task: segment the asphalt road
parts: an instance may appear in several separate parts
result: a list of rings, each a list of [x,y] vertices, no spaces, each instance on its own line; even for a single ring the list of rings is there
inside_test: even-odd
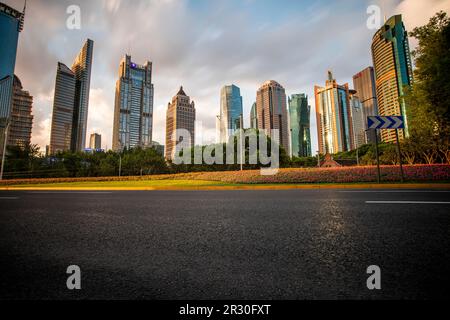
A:
[[[450,191],[328,190],[285,190],[281,191],[204,191],[98,192],[0,192],[0,299],[356,299],[407,299],[450,298]],[[381,269],[382,290],[369,291],[366,286],[366,268],[377,264]],[[78,265],[81,269],[81,290],[69,291],[66,286],[68,265]]]

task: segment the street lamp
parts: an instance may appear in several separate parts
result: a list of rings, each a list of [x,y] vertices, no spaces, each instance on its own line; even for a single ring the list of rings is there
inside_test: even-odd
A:
[[[3,180],[4,165],[5,161],[6,151],[7,140],[9,127],[10,125],[10,123],[7,119],[7,123],[5,129],[4,138],[4,142],[3,149],[1,166],[0,173],[0,180]]]

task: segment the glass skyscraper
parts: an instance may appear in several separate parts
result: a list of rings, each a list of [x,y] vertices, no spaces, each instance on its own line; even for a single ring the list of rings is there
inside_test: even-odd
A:
[[[7,145],[12,146],[18,146],[24,148],[31,144],[31,136],[33,120],[32,110],[33,98],[28,91],[23,90],[22,84],[19,78],[15,75],[13,86],[13,100],[10,121],[10,125],[8,133],[8,140]]]
[[[191,101],[189,95],[188,97],[181,86],[179,91],[172,99],[171,103],[168,103],[168,106],[166,114],[166,134],[165,157],[168,160],[173,160],[176,154],[183,148],[193,148],[195,145],[195,125],[196,113],[194,101]],[[191,139],[177,140],[178,138],[174,139],[174,136],[177,136],[177,130],[181,130],[180,129],[188,131]]]
[[[152,146],[153,109],[154,91],[154,87],[152,83],[152,63],[148,61],[143,65],[139,65],[131,61],[131,56],[127,55],[121,61],[119,69],[119,79],[116,84],[115,105],[113,132],[113,149],[116,151],[138,147],[147,148]]]
[[[403,115],[405,119],[405,130],[399,130],[399,136],[402,138],[407,136],[408,132],[406,108],[404,100],[401,98],[404,93],[404,86],[411,85],[413,76],[411,62],[408,38],[407,32],[402,21],[402,15],[396,15],[387,20],[386,22],[375,34],[372,41],[372,55],[375,73],[376,89],[378,104],[378,111],[380,116],[396,116]],[[381,130],[381,137],[383,142],[396,142],[395,130]]]
[[[317,123],[319,151],[322,154],[333,154],[354,149],[354,139],[349,96],[349,89],[348,84],[338,85],[330,70],[329,72],[325,87],[315,86],[316,115]]]
[[[256,103],[257,102],[253,103],[250,114],[250,128],[255,129],[259,128],[258,127],[257,110]]]
[[[93,41],[88,39],[77,56],[71,68],[60,62],[58,62],[55,86],[50,146],[49,150],[51,155],[61,151],[69,150],[79,152],[85,149],[88,109],[93,50]]]
[[[286,95],[284,87],[277,82],[272,80],[265,82],[259,89],[257,92],[257,99],[256,104],[258,129],[264,131],[267,135],[271,136],[271,130],[279,130],[279,139],[278,143],[283,146],[287,154],[289,154],[288,122],[286,100]]]
[[[356,149],[363,145],[367,143],[365,131],[366,128],[364,122],[367,122],[364,117],[364,109],[359,97],[357,96],[357,92],[354,90],[350,90],[350,99],[351,113],[353,130],[354,140],[354,145]]]
[[[85,149],[89,100],[91,72],[93,55],[93,40],[88,39],[76,58],[71,68],[75,75],[77,82],[75,96],[75,101],[72,131],[72,141],[71,143],[73,151],[82,151]]]
[[[364,128],[367,129],[368,127],[368,123],[367,116],[374,116],[378,115],[378,107],[376,93],[375,76],[373,67],[368,67],[353,76],[353,84],[356,94],[360,101],[362,105],[363,110],[363,120]],[[375,143],[376,134],[377,134],[375,130],[368,130],[366,133],[366,139],[367,143]]]
[[[240,89],[234,85],[230,85],[228,86],[224,86],[221,90],[221,96],[220,109],[219,122],[220,142],[224,143],[228,142],[229,137],[233,135],[236,131],[236,130],[240,129],[241,117],[243,114],[242,98],[240,93]]]
[[[62,151],[66,151],[71,149],[72,135],[73,118],[75,102],[76,82],[76,77],[73,71],[63,63],[59,62],[58,65],[55,84],[52,119],[51,134],[50,140],[49,153],[53,155]]]
[[[5,128],[6,129],[11,113],[13,91],[14,73],[16,58],[19,34],[23,29],[25,13],[25,6],[22,13],[1,2],[0,4],[0,33],[1,37],[0,50],[0,155],[3,153]]]
[[[304,94],[292,94],[288,100],[289,112],[290,126],[291,148],[291,155],[297,157],[308,157],[312,155],[311,149],[310,126],[310,107],[308,104],[308,97]]]

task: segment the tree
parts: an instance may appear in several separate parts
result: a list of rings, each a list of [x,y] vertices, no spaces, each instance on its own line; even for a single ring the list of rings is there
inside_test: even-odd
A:
[[[423,159],[428,163],[434,163],[439,156],[450,164],[450,71],[450,19],[445,12],[441,11],[431,18],[428,24],[414,29],[409,35],[417,39],[419,43],[417,49],[412,52],[416,67],[414,74],[414,84],[409,88],[405,88],[405,99],[409,124],[411,140],[418,144]]]

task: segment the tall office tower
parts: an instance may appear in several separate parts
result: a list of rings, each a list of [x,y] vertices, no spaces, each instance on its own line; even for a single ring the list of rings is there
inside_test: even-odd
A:
[[[378,107],[376,95],[375,76],[373,67],[368,67],[353,76],[353,84],[356,94],[360,101],[362,105],[363,110],[364,128],[368,129],[367,116],[374,116],[378,115]],[[375,130],[367,130],[366,133],[366,139],[367,143],[375,143],[375,135],[377,134]]]
[[[365,132],[366,128],[364,124],[364,109],[359,97],[357,96],[357,92],[354,90],[349,90],[350,96],[351,116],[352,120],[354,143],[355,148],[358,148],[363,145],[367,143],[367,140]]]
[[[75,102],[75,96],[77,80],[73,71],[64,64],[59,62],[57,70],[54,96],[51,131],[49,153],[53,155],[61,151],[66,151],[71,149],[72,135],[73,118]]]
[[[224,86],[221,90],[221,96],[219,121],[220,141],[222,143],[228,142],[229,137],[233,135],[236,131],[236,130],[240,129],[243,113],[242,98],[240,93],[240,89],[234,85],[230,85],[228,86]]]
[[[154,91],[154,87],[152,83],[152,63],[148,61],[143,65],[139,65],[131,61],[131,56],[127,55],[121,61],[119,69],[119,79],[116,84],[114,121],[113,130],[113,149],[116,151],[137,147],[148,148],[152,146],[153,111]]]
[[[354,149],[353,128],[352,126],[348,84],[338,85],[330,70],[329,72],[325,87],[315,86],[315,93],[316,113],[318,136],[319,152],[322,154],[333,154]]]
[[[288,100],[289,111],[291,146],[291,152],[292,156],[301,157],[310,157],[312,154],[311,149],[310,126],[310,107],[308,104],[308,97],[304,94],[293,94]]]
[[[255,129],[259,128],[258,127],[257,110],[256,106],[256,102],[254,103],[253,103],[250,114],[250,128]]]
[[[402,97],[404,93],[404,86],[411,85],[413,76],[411,62],[408,39],[407,33],[403,24],[401,15],[397,15],[390,18],[375,34],[372,41],[372,55],[375,73],[376,89],[378,104],[378,113],[382,116],[401,115],[405,117],[405,130],[399,130],[400,139],[408,136],[408,131],[406,109],[405,103]],[[395,130],[381,130],[381,137],[383,142],[396,142]]]
[[[32,111],[33,98],[28,91],[23,90],[22,84],[19,78],[15,75],[13,86],[13,99],[8,136],[8,140],[7,145],[14,146],[18,146],[24,148],[31,144],[31,136],[33,120]]]
[[[88,39],[76,58],[71,68],[58,61],[54,98],[52,123],[50,145],[50,154],[54,154],[60,151],[64,151],[69,150],[78,152],[84,150],[85,146],[87,123],[91,71],[93,51],[93,41]]]
[[[287,154],[290,154],[288,132],[288,122],[285,90],[278,82],[271,80],[266,82],[257,90],[257,99],[256,104],[258,128],[266,131],[267,136],[271,134],[271,129],[279,129],[279,142],[284,148]]]
[[[185,148],[194,147],[195,143],[195,120],[196,114],[194,101],[190,102],[190,97],[185,94],[181,86],[179,92],[172,98],[172,102],[168,104],[168,107],[166,117],[166,134],[165,157],[168,160],[172,160],[179,149],[176,146]],[[189,131],[190,139],[183,141],[177,138],[177,130],[182,129]]]
[[[96,133],[94,133],[90,135],[90,141],[89,148],[94,150],[98,150],[101,149],[101,135]]]
[[[73,151],[80,151],[84,150],[86,141],[86,136],[88,113],[91,74],[93,54],[93,47],[94,45],[92,40],[88,39],[76,58],[71,68],[75,75],[77,81],[76,86],[75,101],[72,130],[72,138],[71,147]]]
[[[14,73],[16,58],[19,34],[23,29],[25,13],[25,6],[22,13],[1,2],[0,4],[0,33],[1,37],[0,52],[0,155],[2,155],[4,149],[5,135],[11,113],[13,91]]]

